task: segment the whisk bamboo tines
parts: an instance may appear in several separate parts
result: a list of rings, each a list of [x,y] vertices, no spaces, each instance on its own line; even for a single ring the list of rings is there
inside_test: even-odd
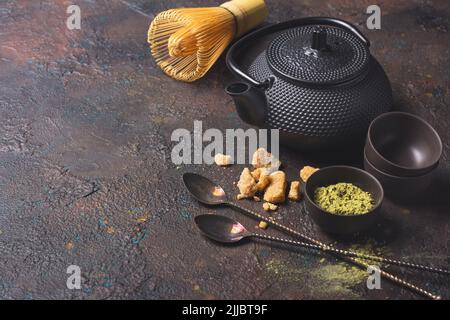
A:
[[[150,25],[148,32],[148,39],[153,57],[164,72],[175,79],[190,82],[194,81],[205,75],[234,38],[242,35],[263,22],[267,15],[264,0],[233,0],[223,4],[219,7],[203,8],[184,8],[167,10],[157,15]]]

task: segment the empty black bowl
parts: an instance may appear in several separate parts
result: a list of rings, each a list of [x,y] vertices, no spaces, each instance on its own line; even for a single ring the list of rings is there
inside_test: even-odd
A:
[[[410,200],[411,202],[415,201],[417,197],[423,195],[430,186],[435,171],[434,169],[420,176],[408,177],[402,177],[391,175],[379,170],[369,161],[366,153],[364,153],[364,169],[380,181],[385,191],[386,197],[406,201]]]
[[[378,180],[366,171],[354,167],[346,166],[330,166],[319,170],[309,177],[305,185],[305,206],[307,211],[322,230],[332,233],[341,235],[357,233],[366,229],[375,222],[379,215],[384,195],[384,191]],[[375,201],[374,206],[371,211],[365,214],[349,216],[330,213],[319,207],[314,201],[314,193],[317,188],[339,183],[340,182],[351,183],[370,193]]]
[[[366,142],[365,151],[368,159],[375,168],[388,174],[396,176],[419,176],[431,171],[437,166],[442,152],[442,143],[439,136],[432,126],[422,119],[412,114],[401,112],[390,112],[381,115],[372,121],[368,131]]]

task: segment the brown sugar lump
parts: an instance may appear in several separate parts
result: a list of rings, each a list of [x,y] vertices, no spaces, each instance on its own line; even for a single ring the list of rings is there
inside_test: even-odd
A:
[[[298,181],[292,181],[290,187],[290,189],[288,195],[288,199],[293,200],[291,201],[296,201],[300,200],[301,196],[300,191],[300,182]]]
[[[270,176],[266,175],[261,175],[259,180],[256,185],[257,192],[264,192],[269,185],[270,185],[271,181]]]
[[[238,189],[239,187],[240,194],[238,195],[238,199],[248,198],[252,198],[255,194],[257,190],[256,185],[256,181],[251,174],[249,169],[245,167],[240,176],[239,182],[237,184]]]
[[[251,170],[251,175],[253,176],[256,181],[258,181],[260,179],[261,175],[268,175],[268,173],[266,169],[264,168],[257,168],[252,171]]]
[[[265,202],[263,205],[263,209],[266,211],[276,211],[278,208],[278,206],[274,204],[269,202]]]
[[[257,182],[256,189],[257,187],[257,192],[263,192],[267,188],[270,183],[270,179],[267,171],[266,168],[257,168],[250,173]]]
[[[229,166],[231,163],[232,165],[232,159],[230,155],[227,155],[219,153],[215,155],[214,158],[215,163],[219,166]]]
[[[266,221],[260,221],[258,225],[258,229],[259,228],[264,230],[267,229],[269,225],[268,224]]]
[[[264,194],[264,201],[276,204],[281,203],[285,201],[285,196],[287,184],[285,172],[281,171],[276,171],[270,175],[270,184],[267,188]]]
[[[303,182],[306,182],[310,176],[314,173],[320,169],[309,166],[304,166],[300,171],[300,177]]]
[[[254,153],[252,159],[252,165],[256,168],[267,168],[271,172],[277,171],[281,165],[281,163],[278,159],[265,149],[263,148],[258,148]]]
[[[253,167],[258,168],[267,167],[271,162],[271,154],[268,152],[263,148],[258,148],[254,153],[252,157],[252,163]]]

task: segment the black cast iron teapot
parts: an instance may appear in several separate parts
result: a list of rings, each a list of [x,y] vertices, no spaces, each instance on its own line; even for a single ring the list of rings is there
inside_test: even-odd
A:
[[[258,127],[280,129],[281,142],[298,148],[323,148],[333,146],[340,147],[364,140],[370,122],[380,114],[389,111],[392,103],[392,90],[388,79],[381,66],[370,53],[368,39],[355,27],[349,23],[339,19],[324,17],[312,17],[289,21],[264,27],[249,34],[237,41],[229,50],[226,57],[228,69],[243,82],[233,83],[226,88],[226,92],[233,97],[238,115],[243,121]]]

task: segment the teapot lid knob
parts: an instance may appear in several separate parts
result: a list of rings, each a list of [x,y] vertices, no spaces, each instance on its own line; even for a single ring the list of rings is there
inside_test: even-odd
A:
[[[321,50],[319,51],[327,50],[330,48],[327,44],[327,33],[325,28],[316,28],[312,33],[312,35],[311,48],[315,50]]]

